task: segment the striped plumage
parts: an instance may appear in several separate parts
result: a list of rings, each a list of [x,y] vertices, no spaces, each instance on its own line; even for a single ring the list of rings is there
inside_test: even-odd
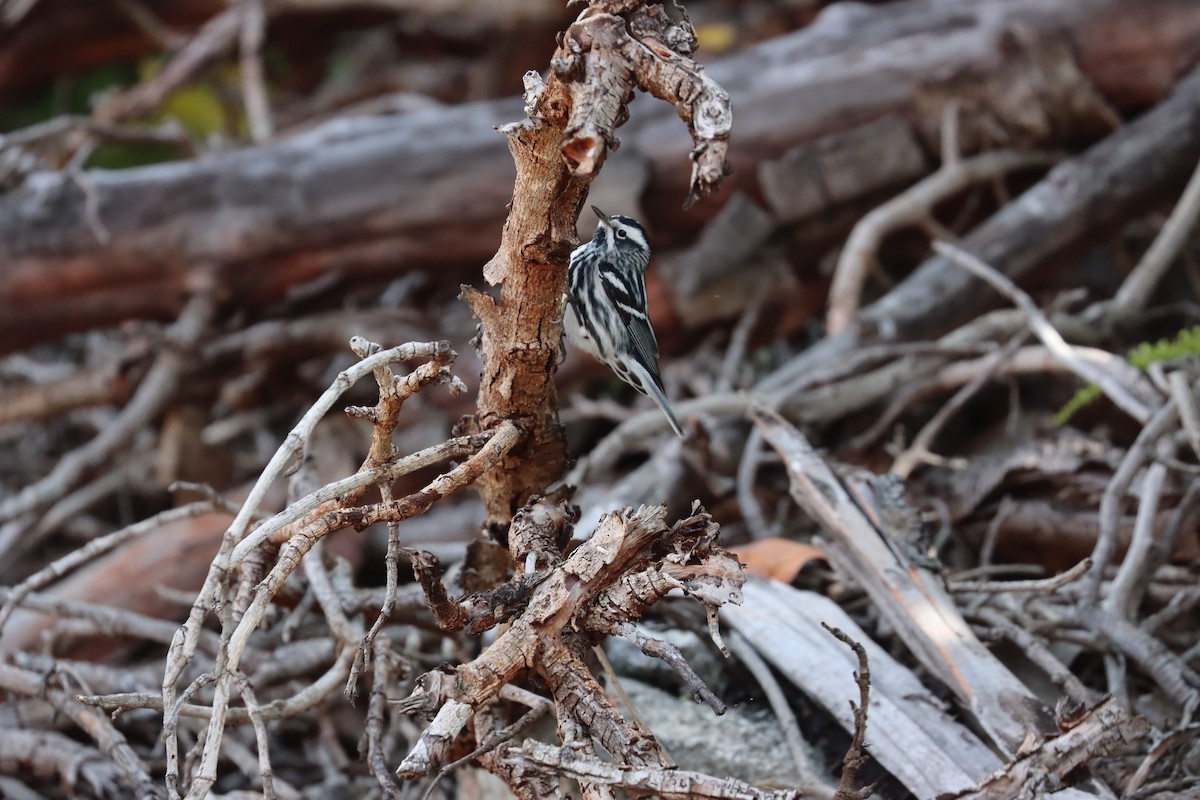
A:
[[[645,229],[634,219],[620,215],[609,216],[592,206],[600,221],[592,239],[575,250],[570,257],[568,295],[569,305],[564,318],[567,334],[575,345],[609,366],[621,379],[656,402],[677,434],[682,437],[684,433],[666,398],[658,366],[658,346],[647,313],[648,306],[644,275],[650,259],[650,250]]]

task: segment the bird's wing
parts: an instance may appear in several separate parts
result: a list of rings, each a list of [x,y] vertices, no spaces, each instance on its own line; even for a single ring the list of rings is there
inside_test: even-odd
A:
[[[658,345],[646,312],[648,306],[644,279],[640,272],[629,273],[619,270],[608,261],[601,263],[599,269],[599,282],[627,329],[634,348],[634,354],[644,367],[658,389],[662,391],[662,382],[658,367]]]

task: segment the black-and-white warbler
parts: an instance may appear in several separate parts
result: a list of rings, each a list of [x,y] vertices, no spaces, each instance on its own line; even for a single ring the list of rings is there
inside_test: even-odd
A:
[[[592,239],[571,252],[569,268],[568,295],[569,306],[564,319],[567,334],[575,345],[607,365],[625,382],[654,400],[666,416],[675,432],[682,437],[684,433],[666,398],[658,366],[658,345],[649,320],[644,274],[650,260],[650,249],[645,230],[635,219],[620,215],[609,216],[592,206],[600,220]]]

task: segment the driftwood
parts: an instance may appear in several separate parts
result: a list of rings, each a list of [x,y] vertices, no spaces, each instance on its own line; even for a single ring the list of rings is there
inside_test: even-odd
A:
[[[129,318],[174,318],[199,270],[216,268],[232,296],[243,304],[260,305],[324,274],[350,279],[392,276],[417,268],[442,270],[447,279],[465,278],[494,251],[512,174],[493,126],[518,116],[516,100],[413,111],[399,118],[346,119],[275,144],[149,168],[110,173],[34,175],[26,187],[0,197],[0,352]],[[962,140],[971,148],[1002,142],[1049,146],[1079,136],[1093,138],[1113,123],[1111,109],[1148,104],[1168,93],[1200,32],[1200,11],[1184,0],[1142,2],[1107,0],[1103,3],[974,0],[969,9],[922,2],[898,3],[876,7],[834,6],[812,27],[713,64],[708,72],[738,95],[740,128],[732,143],[733,187],[764,198],[779,219],[815,218],[928,172],[921,150],[937,151],[941,119],[951,96],[971,96],[962,109]],[[672,130],[669,111],[638,108],[623,134],[622,158],[646,165],[645,217],[667,238],[692,229],[715,208],[702,202],[699,216],[674,212],[690,191],[684,139]],[[1154,161],[1151,178],[1131,184],[1131,202],[1159,174],[1178,170],[1185,155],[1169,148]],[[881,151],[911,154],[880,170],[875,155]],[[887,60],[888,70],[863,66],[862,51]],[[1026,32],[1015,42],[1007,31],[1016,28]]]
[[[843,570],[858,580],[925,663],[971,712],[996,745],[1012,755],[1031,732],[1045,731],[1051,720],[1023,684],[988,653],[953,606],[953,601],[937,584],[937,577],[913,564],[913,557],[905,554],[907,529],[904,508],[890,507],[895,498],[855,500],[795,429],[779,419],[764,415],[757,420],[765,439],[783,455],[791,480],[794,499],[831,535],[829,554]],[[880,504],[872,513],[885,521],[873,523],[858,505],[867,502]]]
[[[562,307],[567,285],[567,259],[575,241],[576,218],[592,181],[604,164],[618,128],[629,118],[628,104],[635,86],[675,107],[693,139],[688,196],[690,202],[714,193],[727,171],[726,156],[732,120],[728,95],[690,58],[696,40],[688,22],[673,23],[658,6],[635,10],[627,17],[602,12],[603,5],[583,14],[567,29],[551,62],[551,78],[545,83],[535,75],[527,75],[526,109],[530,119],[504,127],[517,168],[516,184],[499,251],[483,268],[485,281],[501,288],[497,299],[466,287],[462,296],[480,321],[479,348],[484,364],[475,423],[484,430],[502,420],[518,424],[526,438],[522,448],[479,481],[490,528],[499,540],[512,515],[561,476],[567,460],[565,434],[558,420],[554,371],[560,359]]]
[[[1084,153],[1057,166],[1044,179],[963,238],[965,250],[992,255],[991,263],[1009,277],[1018,278],[1049,261],[1063,260],[1095,243],[1093,235],[1097,218],[1110,225],[1141,213],[1166,188],[1183,186],[1187,173],[1178,170],[1200,159],[1200,141],[1190,134],[1200,123],[1200,69],[1183,81],[1173,95],[1152,111],[1121,128]],[[785,411],[803,419],[833,398],[845,412],[863,408],[907,378],[906,370],[917,368],[932,376],[939,362],[913,359],[886,375],[865,376],[875,384],[873,390],[819,387],[812,393],[796,391],[796,384],[815,370],[826,369],[867,341],[943,337],[944,342],[966,343],[951,333],[955,325],[996,305],[995,295],[980,291],[980,282],[943,255],[931,257],[888,293],[858,313],[853,327],[826,338],[759,382],[755,390],[765,397],[776,397]],[[1075,320],[1073,328],[1086,334],[1087,325]],[[822,397],[830,391],[838,391],[838,398]]]
[[[450,678],[432,672],[423,688],[405,702],[406,708],[435,718],[397,770],[399,777],[416,778],[445,762],[445,751],[473,714],[492,701],[501,686],[532,667],[552,688],[561,726],[576,725],[591,732],[606,750],[630,766],[664,768],[667,762],[653,737],[632,734],[582,668],[575,635],[617,634],[672,589],[680,589],[716,610],[721,604],[741,602],[742,573],[734,556],[715,547],[716,528],[702,511],[667,530],[661,509],[641,509],[636,513],[607,516],[589,539],[558,566],[541,575],[529,596],[505,599],[505,603],[519,602],[520,616],[510,620],[505,632],[473,662],[460,666]],[[500,621],[486,597],[469,601],[475,608],[461,618],[460,625],[475,615],[486,621],[484,627]],[[686,557],[657,563],[650,551],[665,545]]]
[[[1111,698],[1077,715],[1067,723],[1065,731],[981,781],[979,787],[970,791],[946,795],[943,800],[997,800],[1033,796],[1040,792],[1053,792],[1060,797],[1065,793],[1058,788],[1069,783],[1071,773],[1096,758],[1117,751],[1149,732],[1149,725],[1141,718],[1130,719]]]
[[[1161,105],[1112,134],[1083,154],[1058,166],[1016,202],[1007,206],[965,238],[962,245],[1012,278],[1021,278],[1039,265],[1076,255],[1093,243],[1089,233],[1129,218],[1169,192],[1180,190],[1200,155],[1200,144],[1192,134],[1200,123],[1200,70],[1194,70]],[[859,323],[890,336],[936,335],[939,331],[926,329],[921,321],[940,320],[944,330],[978,312],[979,304],[955,302],[947,306],[951,298],[988,297],[975,290],[977,284],[963,271],[946,269],[947,259],[938,256],[923,264],[895,291],[863,313]],[[953,308],[953,314],[932,313],[932,300],[940,309]]]

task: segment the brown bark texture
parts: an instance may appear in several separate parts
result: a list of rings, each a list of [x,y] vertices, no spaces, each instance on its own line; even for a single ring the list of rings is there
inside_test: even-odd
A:
[[[566,439],[557,419],[557,401],[553,377],[560,356],[568,255],[576,242],[576,221],[590,182],[601,169],[617,128],[630,116],[626,106],[636,86],[659,99],[673,103],[695,140],[689,198],[705,197],[717,188],[726,172],[725,155],[731,124],[728,95],[689,59],[695,41],[688,25],[671,22],[659,8],[637,9],[627,18],[604,12],[602,3],[582,15],[566,32],[552,60],[550,81],[528,74],[526,96],[530,119],[504,128],[517,169],[516,184],[499,251],[484,267],[484,279],[500,289],[497,300],[467,287],[462,295],[481,324],[479,339],[484,364],[475,423],[485,429],[501,421],[516,421],[528,437],[523,447],[478,482],[493,533],[500,535],[516,511],[562,475],[566,462]]]

